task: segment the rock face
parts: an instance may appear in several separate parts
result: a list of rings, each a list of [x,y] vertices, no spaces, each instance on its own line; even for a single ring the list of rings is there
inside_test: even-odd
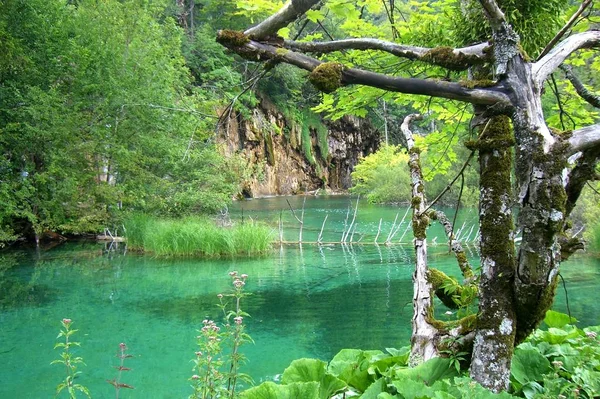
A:
[[[267,99],[262,99],[258,107],[253,110],[252,117],[244,119],[240,114],[232,114],[219,133],[219,140],[223,145],[225,155],[240,154],[253,169],[251,178],[247,180],[242,192],[245,197],[256,197],[272,195],[286,195],[315,191],[321,189],[327,191],[340,191],[349,188],[351,184],[350,174],[360,158],[373,152],[379,147],[379,135],[368,121],[353,117],[346,117],[334,122],[326,122],[327,131],[326,148],[322,148],[326,140],[319,140],[317,129],[310,127],[309,136],[302,134],[302,126],[292,123]],[[310,137],[310,143],[302,143],[303,137]]]

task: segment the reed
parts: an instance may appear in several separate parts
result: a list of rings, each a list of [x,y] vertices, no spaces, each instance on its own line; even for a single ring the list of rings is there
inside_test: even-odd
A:
[[[160,256],[201,256],[212,257],[235,256],[252,256],[266,254],[271,250],[274,239],[274,233],[270,227],[254,222],[239,224],[229,227],[219,227],[211,219],[204,217],[190,217],[179,219],[160,219],[144,215],[134,215],[126,221],[128,245],[131,249],[138,250]]]

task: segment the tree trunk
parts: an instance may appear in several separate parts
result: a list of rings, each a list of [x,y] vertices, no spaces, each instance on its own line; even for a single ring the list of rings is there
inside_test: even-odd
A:
[[[515,267],[514,229],[511,205],[512,194],[511,183],[512,149],[513,141],[508,116],[496,116],[488,121],[475,144],[479,150],[480,170],[480,203],[481,261],[482,269],[479,288],[479,313],[470,373],[473,379],[495,392],[508,389],[509,383],[511,358],[513,353],[516,329],[516,315],[513,304],[513,279]]]

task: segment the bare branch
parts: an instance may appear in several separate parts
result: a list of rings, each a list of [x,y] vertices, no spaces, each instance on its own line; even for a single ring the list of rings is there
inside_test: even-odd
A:
[[[580,196],[583,189],[587,183],[595,178],[595,172],[600,156],[600,148],[595,148],[584,151],[577,161],[576,165],[569,174],[568,178],[568,182],[565,189],[567,195],[566,212],[565,218],[569,216],[575,207],[576,203]]]
[[[579,95],[590,104],[596,108],[600,108],[600,95],[595,94],[588,90],[577,76],[573,74],[571,66],[565,65],[561,65],[560,68],[564,72],[566,77],[571,83]]]
[[[274,34],[280,29],[286,26],[319,2],[319,0],[288,0],[279,11],[257,25],[245,31],[244,34],[258,39]]]
[[[497,4],[495,0],[480,0],[480,4],[482,5],[485,14],[491,26],[493,31],[497,31],[501,28],[502,24],[506,22],[505,16],[504,14]]]
[[[443,227],[449,241],[452,250],[456,256],[457,262],[465,280],[472,280],[474,276],[472,269],[469,263],[465,252],[460,241],[456,239],[453,233],[453,224],[443,212],[439,211],[432,211],[430,213],[433,219],[437,219]]]
[[[571,147],[570,153],[574,154],[580,151],[584,151],[596,147],[600,146],[600,124],[596,124],[573,131],[571,138],[569,139],[569,143]]]
[[[577,11],[573,15],[565,25],[555,36],[548,44],[541,53],[536,60],[540,60],[544,56],[550,52],[550,51],[556,44],[564,35],[574,24],[579,17],[585,10],[588,6],[592,4],[593,0],[584,0]]]
[[[451,64],[453,70],[467,70],[471,65],[481,64],[490,59],[490,54],[486,51],[491,45],[487,42],[467,47],[454,49],[446,48],[440,48],[434,49],[423,47],[404,45],[382,40],[369,38],[353,38],[334,41],[324,42],[308,42],[286,41],[285,47],[295,51],[317,53],[327,53],[344,50],[377,50],[389,53],[399,57],[406,58],[412,60],[418,60],[445,67]],[[445,51],[444,57],[436,57],[436,52]]]
[[[535,82],[539,87],[546,78],[560,66],[568,56],[579,49],[590,48],[600,45],[600,31],[587,31],[572,36],[562,41],[559,45],[552,49],[549,53],[533,64],[532,69],[532,74]]]

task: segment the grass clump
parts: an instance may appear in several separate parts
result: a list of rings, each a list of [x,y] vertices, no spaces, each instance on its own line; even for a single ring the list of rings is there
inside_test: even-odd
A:
[[[210,257],[262,255],[268,253],[272,247],[274,236],[271,228],[265,225],[254,223],[237,224],[230,227],[217,226],[211,219],[204,217],[188,217],[181,219],[160,219],[145,215],[134,215],[125,222],[128,244],[131,249],[138,250],[160,256],[203,256]]]

